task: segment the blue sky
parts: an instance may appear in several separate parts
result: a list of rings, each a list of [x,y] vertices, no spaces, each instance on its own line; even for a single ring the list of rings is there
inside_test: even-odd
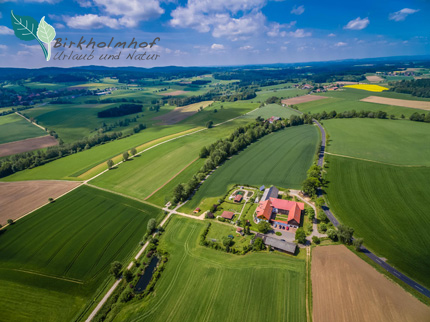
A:
[[[178,1],[162,0],[35,0],[18,1],[0,0],[0,67],[30,67],[97,65],[150,67],[171,65],[198,66],[281,63],[334,60],[338,59],[430,54],[430,20],[430,2],[422,0],[410,1],[331,1],[203,0],[184,0]],[[45,61],[40,47],[36,41],[22,41],[14,36],[10,18],[11,9],[15,14],[32,16],[39,21],[44,15],[47,22],[56,28],[57,37],[67,38],[76,42],[83,36],[88,40],[92,37],[98,42],[115,37],[115,41],[130,41],[133,37],[140,41],[151,42],[156,36],[162,40],[147,53],[156,53],[161,56],[155,61],[133,61],[122,59],[115,61]],[[97,49],[95,56],[106,53],[115,54],[120,50]],[[59,50],[53,48],[53,56]],[[121,55],[129,53],[126,49]]]

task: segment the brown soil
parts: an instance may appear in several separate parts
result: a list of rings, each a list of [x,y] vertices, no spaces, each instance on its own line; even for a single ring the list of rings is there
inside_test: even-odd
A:
[[[373,321],[384,322],[422,322],[430,320],[430,308],[425,305],[387,278],[342,245],[316,247],[312,253],[312,264],[313,322],[342,322],[346,321],[351,322]]]
[[[390,105],[397,106],[426,110],[430,110],[430,101],[424,101],[406,100],[389,98],[374,96],[370,96],[368,97],[361,100],[361,101],[373,103]]]
[[[16,219],[42,206],[47,203],[49,198],[53,198],[55,199],[72,189],[80,185],[80,182],[47,180],[48,181],[31,181],[9,182],[0,182],[0,224],[4,225],[7,221],[7,219]]]
[[[324,99],[328,98],[329,97],[314,95],[305,95],[303,96],[295,97],[281,100],[282,104],[286,104],[288,106],[303,103],[317,100]]]
[[[383,78],[373,75],[375,76],[366,76],[366,78],[368,81],[373,83],[374,82],[378,83],[379,82],[383,81]]]
[[[160,93],[160,95],[167,96],[178,96],[183,94],[188,93],[187,91],[179,90],[176,91],[167,93]]]
[[[201,102],[192,104],[185,106],[175,108],[174,110],[168,113],[161,116],[155,117],[154,120],[158,120],[162,121],[161,125],[170,125],[175,124],[197,113],[199,108],[201,107],[205,108],[212,103],[214,102],[212,101],[203,101]]]
[[[334,82],[338,85],[351,85],[358,84],[358,82],[348,81],[336,81],[338,82]]]
[[[60,144],[53,136],[47,135],[45,136],[39,137],[22,140],[8,143],[0,144],[0,157],[21,153],[56,145]]]

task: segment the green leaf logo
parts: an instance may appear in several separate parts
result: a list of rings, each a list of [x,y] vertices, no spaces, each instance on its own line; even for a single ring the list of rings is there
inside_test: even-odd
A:
[[[51,43],[54,39],[56,34],[55,30],[52,26],[45,22],[45,17],[42,17],[37,30],[37,37],[43,42],[47,44],[48,48],[48,54],[46,58],[47,62],[48,61],[50,60],[51,52]]]
[[[52,26],[45,22],[45,17],[42,18],[39,25],[35,19],[29,16],[23,16],[15,15],[11,10],[11,17],[13,29],[15,34],[18,38],[22,40],[27,41],[37,40],[41,47],[43,51],[46,61],[49,61],[51,56],[51,43],[54,39],[56,34],[55,30]],[[46,43],[48,47],[48,51],[45,47],[43,43]]]

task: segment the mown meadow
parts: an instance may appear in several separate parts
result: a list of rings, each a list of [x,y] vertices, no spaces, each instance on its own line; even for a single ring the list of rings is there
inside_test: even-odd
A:
[[[82,186],[67,195],[40,209],[3,230],[0,236],[0,295],[2,299],[8,299],[8,303],[2,310],[2,319],[9,321],[35,321],[64,321],[70,320],[83,309],[99,287],[106,281],[110,264],[114,261],[119,261],[126,265],[138,247],[139,243],[146,231],[147,222],[152,218],[161,219],[162,214],[159,209],[127,198],[86,186]]]
[[[15,114],[8,114],[10,115],[0,116],[0,144],[36,137],[47,135],[48,133],[36,126],[27,121],[20,116]]]
[[[142,300],[125,305],[116,316],[108,316],[108,321],[299,321],[306,321],[305,261],[285,254],[261,252],[242,256],[224,253],[198,245],[199,236],[207,223],[173,216],[160,243],[160,248],[169,253],[169,259],[152,295]]]

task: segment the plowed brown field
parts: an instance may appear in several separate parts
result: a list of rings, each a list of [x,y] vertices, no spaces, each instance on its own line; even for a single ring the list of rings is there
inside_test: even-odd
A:
[[[288,106],[303,103],[317,100],[324,99],[328,98],[329,97],[314,95],[303,95],[305,96],[301,96],[285,99],[281,100],[282,104],[286,104]]]
[[[318,322],[371,322],[375,321],[382,322],[430,322],[430,308],[425,305],[391,281],[342,245],[335,246],[324,246],[315,248],[312,253],[312,282],[313,304],[313,321]]]
[[[81,184],[80,182],[47,180],[48,181],[31,181],[9,182],[0,182],[0,224],[4,225],[9,218],[14,220],[42,206],[47,203],[49,198],[56,198]]]

